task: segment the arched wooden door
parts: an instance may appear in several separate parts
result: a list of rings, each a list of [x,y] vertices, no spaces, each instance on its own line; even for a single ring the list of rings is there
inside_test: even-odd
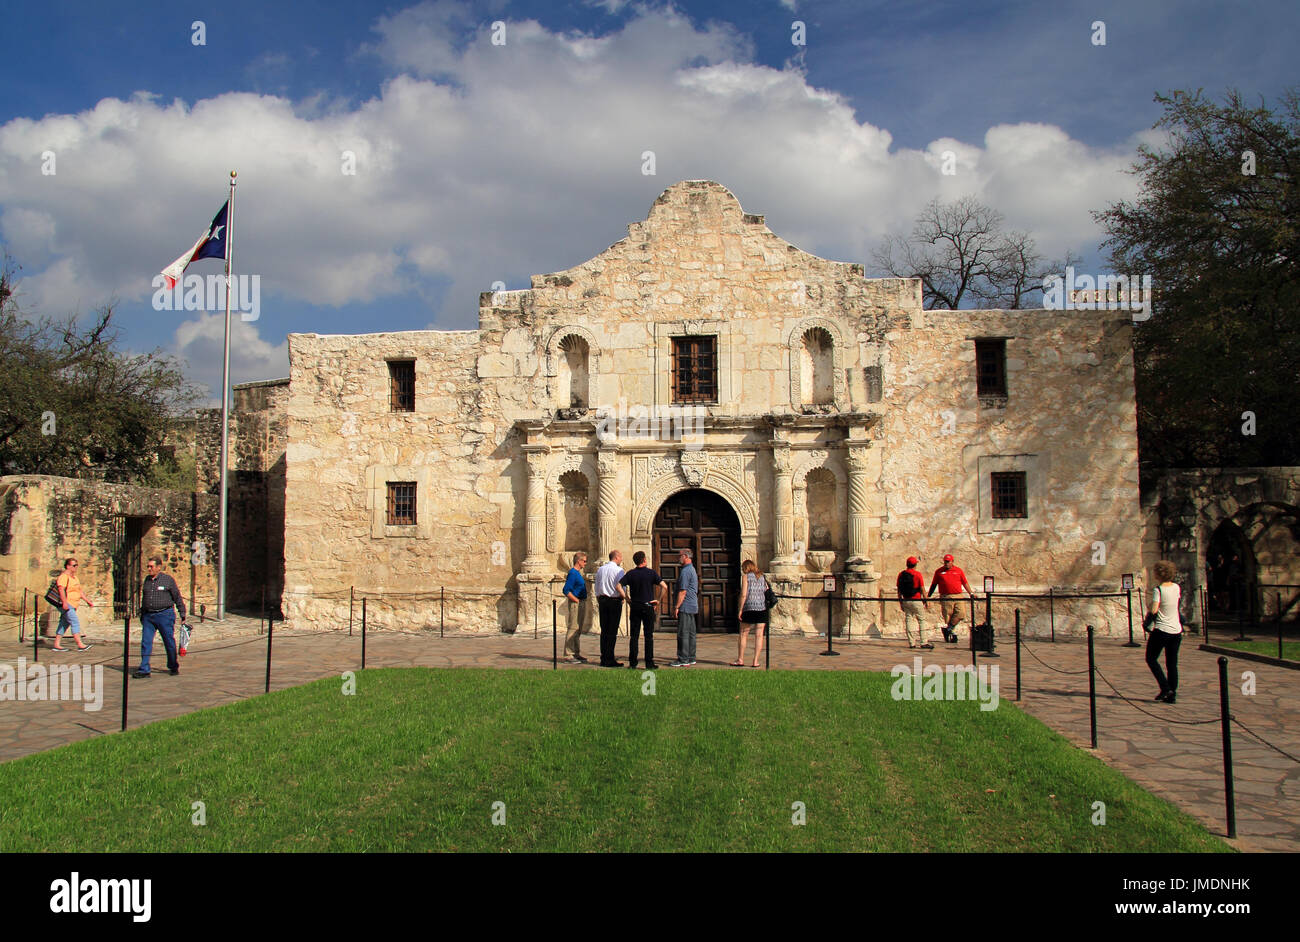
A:
[[[653,526],[654,556],[651,564],[668,584],[670,594],[668,612],[670,617],[676,599],[680,549],[691,549],[700,581],[700,608],[699,631],[737,631],[737,601],[740,566],[740,528],[738,518],[726,500],[714,493],[703,489],[691,489],[674,494],[658,509]],[[664,630],[676,630],[676,619],[665,617],[661,620]]]

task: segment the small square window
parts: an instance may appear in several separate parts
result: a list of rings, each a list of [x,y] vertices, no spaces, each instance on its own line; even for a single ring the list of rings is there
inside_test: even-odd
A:
[[[976,339],[975,344],[976,352],[977,394],[982,397],[1007,397],[1006,366],[1006,339]]]
[[[415,525],[417,521],[416,516],[416,482],[388,482],[387,487],[387,525],[394,526]]]
[[[992,518],[1028,518],[1027,499],[1027,472],[991,472],[990,477],[991,513]]]
[[[673,338],[671,374],[672,403],[716,403],[718,395],[717,336],[682,336]]]
[[[415,412],[415,364],[414,360],[388,361],[390,377],[390,406],[392,412]]]

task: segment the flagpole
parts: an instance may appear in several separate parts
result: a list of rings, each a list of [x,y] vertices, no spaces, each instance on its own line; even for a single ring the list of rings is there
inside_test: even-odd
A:
[[[226,595],[227,513],[228,479],[228,444],[230,384],[229,372],[230,366],[231,293],[234,228],[235,191],[237,171],[231,170],[230,175],[230,191],[227,218],[225,267],[226,281],[226,294],[223,363],[220,470],[219,545],[218,573],[217,620],[224,620]]]

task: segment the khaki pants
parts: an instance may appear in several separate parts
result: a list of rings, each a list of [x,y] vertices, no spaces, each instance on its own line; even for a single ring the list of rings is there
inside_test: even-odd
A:
[[[923,614],[924,608],[922,600],[903,600],[901,604],[904,617],[904,629],[910,645],[920,645],[925,643]],[[917,637],[914,642],[909,622],[914,619],[916,623]]]
[[[585,601],[574,601],[566,598],[566,619],[567,631],[564,646],[564,654],[576,657],[580,655],[580,638],[582,619],[584,613]]]
[[[965,620],[965,608],[968,601],[965,597],[957,595],[941,596],[941,607],[944,619],[950,628],[955,628],[957,624]]]

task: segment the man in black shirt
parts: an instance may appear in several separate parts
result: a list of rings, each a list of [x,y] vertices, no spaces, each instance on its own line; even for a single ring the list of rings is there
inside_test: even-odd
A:
[[[174,606],[183,623],[186,613],[184,602],[175,580],[169,575],[162,572],[162,560],[158,557],[151,557],[147,563],[147,575],[142,585],[141,604],[142,634],[142,654],[140,666],[133,676],[137,678],[146,678],[151,676],[150,660],[155,630],[161,633],[167,656],[167,661],[170,674],[175,676],[180,672],[174,633],[175,617]]]
[[[639,633],[643,624],[645,631],[646,669],[658,669],[653,658],[653,627],[656,616],[656,609],[666,597],[666,585],[655,571],[648,567],[645,552],[637,551],[633,557],[635,568],[627,572],[619,582],[627,587],[630,597],[630,621],[629,668],[637,668]]]

